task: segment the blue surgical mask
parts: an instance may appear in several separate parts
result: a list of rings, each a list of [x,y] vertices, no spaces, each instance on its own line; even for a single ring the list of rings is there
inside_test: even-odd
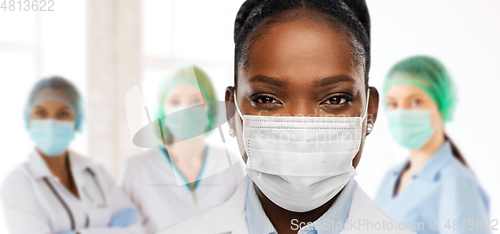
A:
[[[71,143],[75,137],[75,122],[67,121],[62,121],[50,119],[48,120],[30,120],[30,124],[28,129],[30,137],[34,142],[40,151],[41,150],[46,156],[56,156],[61,154],[66,151]]]
[[[404,147],[412,150],[420,148],[426,144],[434,133],[434,129],[432,128],[430,118],[431,112],[424,110],[398,110],[394,111],[388,111],[389,123],[389,130],[395,141]]]
[[[181,107],[166,109],[167,115],[165,121],[165,125],[174,136],[181,141],[190,140],[204,133],[208,130],[209,122],[206,107],[204,106],[196,106],[192,107],[182,106]]]

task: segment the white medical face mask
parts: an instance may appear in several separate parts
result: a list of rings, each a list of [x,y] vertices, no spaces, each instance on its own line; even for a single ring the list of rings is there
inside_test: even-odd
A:
[[[295,212],[306,212],[317,208],[329,201],[357,174],[351,162],[359,150],[362,137],[362,125],[367,114],[369,95],[368,90],[367,105],[363,117],[294,117],[243,115],[238,106],[235,93],[234,98],[237,111],[243,121],[243,141],[247,156],[246,171],[261,191],[275,204],[287,210]]]

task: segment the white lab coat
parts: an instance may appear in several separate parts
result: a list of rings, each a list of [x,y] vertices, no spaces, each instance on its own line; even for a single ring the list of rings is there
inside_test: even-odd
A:
[[[151,149],[140,153],[127,159],[125,171],[122,180],[122,186],[125,192],[128,193],[132,200],[138,207],[144,217],[144,221],[143,225],[146,229],[147,233],[155,233],[200,211],[209,207],[221,204],[231,197],[246,174],[241,157],[233,157],[229,163],[224,147],[209,146],[205,167],[202,174],[202,178],[193,194],[184,184],[178,185],[179,178],[174,175],[174,171],[163,153],[160,149]]]
[[[246,177],[232,197],[226,203],[205,210],[194,215],[158,233],[161,234],[176,234],[180,233],[187,234],[218,234],[222,233],[243,234],[248,234],[248,229],[245,216],[245,201],[248,187],[249,177]],[[398,225],[400,224],[390,219],[383,213],[378,208],[363,190],[357,184],[356,186],[347,219],[341,234],[392,233],[402,234],[413,233]],[[400,228],[404,230],[393,230],[395,228]],[[388,228],[392,225],[393,231]],[[385,225],[385,230],[381,229]],[[362,226],[360,222],[364,223]],[[369,222],[373,225],[368,224]]]
[[[53,176],[42,157],[35,151],[29,155],[29,160],[21,165],[10,174],[3,183],[1,190],[2,202],[10,233],[15,234],[37,233],[42,234],[54,234],[71,230],[71,218],[61,201],[46,182],[45,177],[60,197],[67,205],[73,217],[75,228],[80,234],[105,234],[144,233],[140,218],[132,226],[125,228],[107,228],[108,224],[115,213],[123,208],[135,206],[121,189],[116,186],[111,176],[99,165],[93,163],[87,158],[73,152],[69,153],[71,171],[78,190],[80,199],[77,198],[61,184],[57,178]],[[87,169],[88,167],[95,174],[95,178]],[[105,206],[96,206],[93,201]]]

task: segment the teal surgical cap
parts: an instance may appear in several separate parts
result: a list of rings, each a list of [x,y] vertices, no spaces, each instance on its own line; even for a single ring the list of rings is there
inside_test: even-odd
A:
[[[216,125],[218,118],[218,114],[217,105],[210,105],[210,103],[215,103],[217,99],[216,93],[210,78],[206,72],[196,65],[186,65],[171,70],[165,79],[165,83],[161,86],[159,94],[158,112],[158,118],[163,118],[165,115],[164,105],[168,96],[172,90],[174,88],[180,84],[189,84],[200,90],[200,92],[207,103],[208,131],[212,130]],[[170,144],[172,139],[170,133],[165,133],[165,139],[167,144]]]
[[[444,122],[448,122],[452,120],[454,108],[456,103],[456,90],[448,72],[443,65],[435,58],[427,56],[414,56],[402,60],[392,67],[386,78],[384,86],[384,94],[386,95],[391,86],[399,84],[404,84],[411,85],[420,89],[426,93],[438,106]]]
[[[199,67],[194,65],[189,65],[185,66],[179,67],[171,71],[166,80],[166,84],[161,87],[159,103],[159,114],[158,118],[165,116],[164,108],[164,104],[168,95],[171,91],[175,87],[180,84],[186,83],[191,85],[199,89],[202,95],[207,102],[212,102],[217,101],[217,97],[211,80],[206,72]],[[210,120],[210,126],[215,126],[217,119],[217,105],[209,105],[208,115]]]
[[[80,94],[74,85],[70,82],[64,78],[57,76],[52,76],[38,81],[32,89],[27,102],[24,115],[25,119],[26,126],[29,130],[29,118],[32,111],[35,105],[43,101],[48,100],[55,100],[63,103],[70,108],[75,116],[76,122],[75,130],[81,132],[82,128],[83,114],[83,108]]]

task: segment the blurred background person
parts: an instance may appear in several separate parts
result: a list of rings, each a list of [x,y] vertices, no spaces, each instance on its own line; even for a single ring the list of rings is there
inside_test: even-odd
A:
[[[69,234],[74,233],[103,233],[144,233],[138,218],[138,211],[123,191],[115,185],[112,177],[99,165],[95,164],[90,160],[68,149],[69,145],[74,140],[76,131],[81,131],[83,119],[83,111],[81,98],[77,90],[70,82],[63,78],[55,76],[41,80],[33,87],[25,109],[24,115],[27,129],[31,138],[36,146],[26,162],[16,169],[6,178],[1,189],[2,200],[9,227],[10,233],[42,233],[46,234],[59,233]]]
[[[155,137],[159,137],[164,140],[164,144],[155,149],[144,151],[132,157],[127,160],[122,181],[124,189],[138,206],[144,218],[144,225],[149,233],[155,233],[206,208],[223,203],[231,196],[245,175],[243,164],[239,162],[229,166],[224,148],[208,145],[205,141],[205,133],[215,128],[218,116],[216,106],[208,104],[217,100],[210,78],[203,70],[195,66],[184,66],[177,69],[167,77],[167,82],[161,87],[159,102],[158,121],[161,126]]]
[[[389,131],[397,143],[410,150],[409,157],[404,163],[395,167],[387,173],[380,187],[375,200],[379,207],[391,218],[401,222],[423,222],[425,226],[424,230],[414,229],[417,233],[470,233],[481,233],[481,228],[476,228],[476,220],[480,220],[482,228],[488,221],[489,215],[489,199],[484,191],[458,148],[445,133],[445,123],[452,121],[456,98],[456,90],[449,74],[441,63],[434,58],[426,56],[415,56],[403,60],[394,65],[387,76],[384,86],[385,104],[388,116]],[[432,230],[428,221],[435,222],[439,221],[439,230]]]

